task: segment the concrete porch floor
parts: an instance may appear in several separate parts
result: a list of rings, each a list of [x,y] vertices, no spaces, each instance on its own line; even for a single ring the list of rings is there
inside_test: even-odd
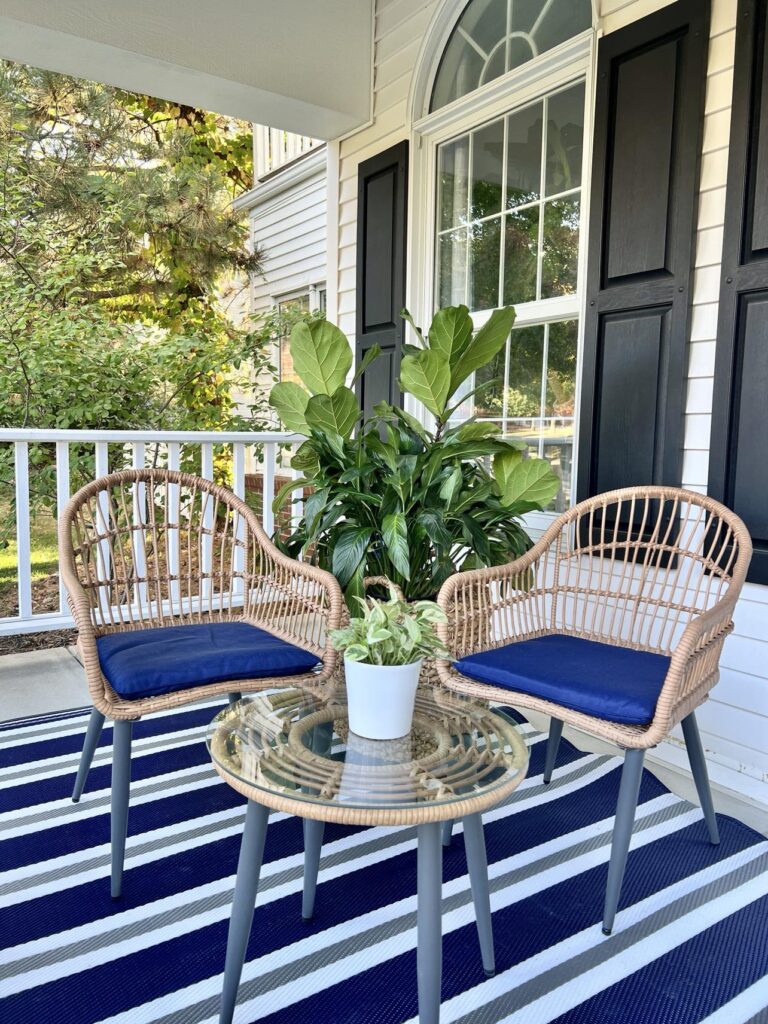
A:
[[[0,722],[85,707],[90,704],[83,668],[78,660],[75,648],[59,648],[0,656]],[[733,816],[768,837],[768,807],[759,806],[735,791],[713,786],[713,797],[717,812]],[[653,764],[647,764],[648,768],[674,793],[694,803],[698,802],[692,778],[687,772],[678,771]],[[616,748],[592,737],[566,728],[564,735],[580,749],[600,753],[616,753]],[[548,719],[528,712],[528,716],[534,725],[543,731],[548,730]]]

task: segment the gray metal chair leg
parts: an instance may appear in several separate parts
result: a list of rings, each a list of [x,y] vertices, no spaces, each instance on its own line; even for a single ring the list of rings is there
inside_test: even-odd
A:
[[[239,857],[228,935],[219,1024],[231,1024],[253,919],[264,850],[269,812],[268,808],[249,800],[247,807],[245,823]]]
[[[641,749],[627,749],[625,753],[613,834],[603,917],[603,932],[606,936],[611,934],[618,906],[621,888],[634,822],[641,779],[645,751]]]
[[[447,820],[442,823],[442,846],[446,848],[451,847],[453,827],[454,824],[452,820]]]
[[[419,1024],[439,1024],[441,992],[442,962],[442,925],[441,920],[442,864],[441,823],[430,823],[418,826],[417,885],[418,894],[417,925],[417,959]]]
[[[489,888],[487,859],[482,820],[478,813],[463,818],[464,840],[470,881],[483,966],[486,976],[491,977],[495,974],[495,959]]]
[[[131,746],[133,721],[115,720],[113,724],[113,748],[111,798],[111,894],[114,899],[120,897],[121,893],[127,831],[131,769]]]
[[[709,781],[706,761],[694,712],[691,712],[681,723],[693,777],[706,823],[708,828],[711,844],[716,845],[720,844],[719,831],[714,808]]]
[[[229,692],[227,696],[230,706],[236,704],[240,700],[242,696],[240,692]]]
[[[315,898],[325,823],[317,820],[304,819],[303,823],[304,835],[304,881],[302,901],[302,917],[305,922],[311,920],[314,914]]]
[[[104,715],[93,707],[89,720],[71,800],[76,803],[80,800],[90,769],[95,751],[99,741],[105,719]]]
[[[549,784],[555,765],[563,728],[563,721],[555,718],[551,718],[545,757],[545,763],[543,777],[544,784]]]

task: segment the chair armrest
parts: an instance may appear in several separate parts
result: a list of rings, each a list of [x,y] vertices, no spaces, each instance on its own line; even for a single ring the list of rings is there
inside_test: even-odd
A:
[[[331,675],[337,660],[337,654],[330,641],[329,631],[340,627],[346,606],[340,585],[332,574],[318,567],[291,558],[280,551],[268,537],[255,516],[248,510],[247,520],[250,539],[244,612],[247,619],[288,641],[316,653],[323,661],[322,679]]]
[[[649,730],[648,740],[662,740],[669,730],[704,700],[708,691],[715,685],[719,677],[719,661],[725,640],[732,631],[734,626],[732,617],[736,602],[735,597],[728,596],[689,621],[672,652],[670,665],[658,699],[655,716]]]
[[[93,621],[91,601],[76,572],[71,546],[71,539],[67,534],[68,523],[62,519],[58,525],[59,572],[67,594],[67,604],[72,614],[78,633],[78,645],[86,675],[88,690],[95,707],[103,713],[109,713],[110,701],[105,691],[104,678],[101,672],[96,641],[97,631]]]

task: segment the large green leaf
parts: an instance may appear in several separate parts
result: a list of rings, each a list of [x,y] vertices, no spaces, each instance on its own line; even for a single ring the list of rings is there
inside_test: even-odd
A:
[[[293,454],[291,460],[292,468],[296,469],[308,476],[312,476],[316,474],[320,471],[320,460],[314,439],[309,439],[303,442]]]
[[[382,350],[378,344],[374,344],[366,352],[360,363],[356,369],[354,376],[351,382],[352,387],[356,383],[371,363],[380,355]]]
[[[326,512],[330,488],[326,487],[312,492],[306,499],[304,505],[304,517],[309,535],[312,537],[315,533],[321,516]]]
[[[501,500],[513,515],[521,515],[527,512],[546,508],[559,491],[560,479],[545,460],[536,458],[522,460],[503,474],[502,481],[497,477],[501,493]],[[509,459],[511,455],[503,455],[502,459]],[[496,471],[496,460],[494,460],[494,471]]]
[[[357,421],[359,414],[358,403],[354,393],[347,387],[341,386],[330,395],[324,394],[318,394],[309,399],[306,409],[306,421],[309,426],[324,433],[334,433],[344,438],[349,437]]]
[[[299,490],[303,487],[312,484],[312,481],[305,478],[290,480],[283,484],[278,491],[273,500],[272,507],[273,513],[277,514],[286,503],[295,500],[292,496],[294,491]]]
[[[310,397],[306,390],[294,382],[279,382],[273,387],[269,399],[269,403],[276,411],[286,429],[306,435],[309,433],[308,426],[305,414]]]
[[[455,466],[448,475],[440,488],[439,494],[448,507],[450,506],[454,496],[458,493],[461,488],[463,478],[462,471],[460,466]]]
[[[410,325],[419,340],[421,347],[426,349],[426,343],[422,331],[415,323],[412,316],[406,307],[400,311],[400,316]],[[408,346],[411,347],[416,348],[416,346]]]
[[[413,416],[404,410],[396,407],[393,410],[396,417],[400,420],[427,446],[430,442],[430,437],[421,423]]]
[[[436,351],[446,359],[452,370],[472,339],[473,326],[468,307],[463,305],[441,309],[435,314],[429,332],[429,341],[431,350]]]
[[[382,522],[382,535],[389,557],[397,570],[405,579],[410,579],[410,571],[408,541],[408,532],[405,514],[401,511],[386,515]]]
[[[515,321],[515,311],[513,307],[506,307],[494,311],[486,323],[480,328],[471,341],[464,349],[452,370],[449,393],[453,394],[461,383],[475,371],[488,364],[504,345]]]
[[[309,323],[301,322],[296,324],[291,332],[290,341],[290,349],[295,371],[312,394],[323,394],[330,395],[344,384],[352,363],[352,352],[346,336],[334,325],[324,320]]]
[[[500,428],[498,424],[487,422],[470,421],[462,424],[456,429],[455,434],[458,441],[462,441],[480,440],[497,436],[500,432]]]
[[[366,527],[348,527],[338,534],[333,550],[332,559],[332,571],[341,586],[346,587],[355,574],[361,570],[361,564],[365,555],[374,532],[372,528]]]
[[[424,404],[429,411],[439,418],[444,411],[450,383],[450,370],[447,360],[439,353],[432,350],[406,356],[402,359],[400,373],[400,386]]]
[[[514,449],[502,451],[493,458],[493,475],[498,485],[500,494],[504,496],[508,483],[508,481],[517,465],[522,461],[523,455],[522,451]]]

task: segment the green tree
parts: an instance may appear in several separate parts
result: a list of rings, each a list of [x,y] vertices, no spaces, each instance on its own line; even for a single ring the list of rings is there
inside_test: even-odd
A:
[[[232,208],[232,199],[250,187],[252,179],[251,125],[227,117],[8,62],[0,65],[0,426],[70,428],[247,429],[265,425],[265,391],[253,387],[254,379],[275,373],[269,362],[274,323],[234,322],[221,302],[222,286],[241,285],[262,268],[262,252],[249,250],[247,221]],[[52,451],[34,450],[33,500],[53,504]],[[0,478],[8,487],[13,476],[8,448],[0,453]],[[235,392],[249,396],[249,402],[236,404]]]

